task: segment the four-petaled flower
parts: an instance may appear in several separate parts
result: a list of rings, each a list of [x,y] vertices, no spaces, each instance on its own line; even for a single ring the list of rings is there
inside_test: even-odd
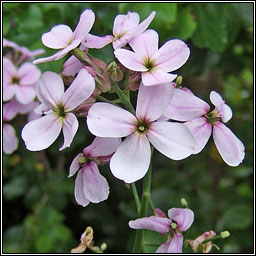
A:
[[[170,102],[173,94],[173,86],[169,83],[152,87],[146,87],[141,83],[138,94],[136,113],[136,117],[128,111],[107,103],[96,103],[89,109],[87,120],[88,128],[93,135],[101,137],[114,137],[118,138],[128,136],[117,149],[110,162],[110,168],[114,176],[128,183],[132,183],[144,177],[149,167],[151,155],[150,142],[160,152],[171,159],[180,160],[189,156],[194,151],[194,137],[184,124],[162,121],[158,120]]]
[[[120,61],[122,65],[131,70],[141,72],[142,81],[145,86],[151,86],[164,83],[171,82],[178,76],[176,75],[167,73],[177,69],[181,67],[187,60],[189,56],[190,51],[186,44],[182,41],[177,39],[167,41],[159,50],[158,45],[159,38],[157,32],[153,30],[147,30],[135,38],[129,43],[133,51],[128,50],[124,49],[118,49],[114,51],[115,57]]]
[[[34,151],[42,150],[47,148],[56,140],[62,129],[63,129],[64,139],[64,143],[60,149],[61,150],[67,147],[69,147],[78,129],[78,122],[76,116],[70,112],[77,107],[88,98],[91,96],[95,88],[95,82],[91,75],[84,69],[81,69],[74,81],[64,93],[64,85],[61,77],[56,73],[47,71],[42,76],[37,86],[37,96],[42,103],[39,107],[42,109],[47,110],[44,116],[28,123],[22,130],[22,137],[25,142],[27,149]]]
[[[210,94],[210,99],[215,108],[214,110],[210,112],[210,107],[206,102],[195,96],[192,92],[185,88],[175,88],[173,98],[170,104],[167,108],[164,114],[167,117],[174,120],[183,121],[188,121],[183,124],[191,131],[195,138],[196,142],[193,154],[197,154],[204,148],[212,133],[215,144],[223,160],[230,166],[238,166],[243,161],[245,154],[244,149],[245,151],[244,145],[224,123],[228,122],[232,116],[232,109],[226,104],[222,98],[217,92],[213,91]]]
[[[90,202],[94,203],[98,203],[102,201],[107,199],[109,194],[109,186],[107,181],[100,173],[97,165],[101,164],[108,163],[111,157],[121,142],[121,140],[116,138],[102,138],[96,137],[91,145],[85,148],[82,153],[79,153],[74,159],[71,164],[69,173],[69,177],[73,176],[77,171],[78,173],[75,182],[75,198],[77,203],[83,206],[87,206]]]

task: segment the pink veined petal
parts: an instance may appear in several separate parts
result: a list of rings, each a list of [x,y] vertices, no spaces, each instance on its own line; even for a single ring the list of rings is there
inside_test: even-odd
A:
[[[93,77],[89,74],[87,70],[83,69],[81,69],[75,79],[65,92],[61,99],[61,101],[66,111],[70,111],[74,109],[91,96],[95,88],[95,81]]]
[[[36,64],[37,64],[49,62],[55,60],[56,60],[56,59],[58,55],[61,50],[59,51],[53,55],[48,57],[42,58],[35,60],[31,63]]]
[[[34,99],[36,95],[35,89],[34,87],[24,86],[17,86],[16,89],[16,97],[17,101],[21,103],[22,104],[26,104],[31,103]]]
[[[175,160],[180,160],[185,158],[192,154],[194,149],[195,141],[193,136],[187,127],[182,124],[178,123],[166,122],[155,122],[150,124],[150,127],[147,134],[149,140],[157,150],[169,158]]]
[[[195,139],[195,146],[193,154],[196,154],[202,151],[203,147],[204,148],[208,141],[211,135],[212,131],[212,125],[208,123],[206,118],[204,117],[199,117],[184,123],[185,126],[190,130],[193,135]]]
[[[138,55],[142,58],[146,58],[146,60],[151,60],[152,56],[158,51],[158,45],[159,37],[157,32],[153,30],[147,30],[141,34],[133,39],[133,40],[129,42],[129,44],[137,55]]]
[[[40,115],[44,114],[50,110],[48,106],[42,103],[38,105],[34,110],[35,113],[39,115]]]
[[[80,18],[77,26],[74,32],[73,39],[79,39],[80,41],[80,42],[84,40],[85,36],[88,34],[92,27],[94,23],[95,19],[95,14],[91,11],[93,10],[85,10],[80,16]]]
[[[62,78],[57,74],[53,72],[49,71],[48,71],[44,73],[43,74],[37,85],[36,90],[37,95],[40,101],[52,109],[53,108],[60,102],[60,100],[64,93],[64,86]]]
[[[127,68],[134,71],[140,71],[140,72],[148,70],[145,65],[142,58],[138,54],[128,50],[124,49],[118,49],[114,51],[115,58],[116,57],[119,61],[119,62]]]
[[[67,76],[75,76],[84,66],[85,65],[81,63],[75,56],[71,56],[63,65],[63,68],[62,75]]]
[[[174,89],[171,83],[161,84],[156,86],[148,87],[144,86],[141,82],[139,89],[137,102],[136,113],[138,120],[146,120],[149,122],[155,121],[157,119],[161,116],[167,107],[170,103],[172,98]]]
[[[86,40],[81,44],[85,46],[85,47],[92,48],[100,49],[113,42],[114,38],[113,36],[109,35],[108,35],[101,37],[90,34],[86,35],[86,36],[84,40]]]
[[[160,209],[159,208],[155,208],[154,213],[156,216],[167,218],[166,214]]]
[[[83,158],[84,156],[84,154],[83,153],[79,153],[73,160],[70,166],[69,172],[69,176],[67,177],[72,177],[78,170],[79,172],[80,166],[81,168],[81,163],[79,162],[79,158]]]
[[[17,139],[15,130],[11,125],[7,124],[3,124],[3,152],[6,154],[12,154],[18,147],[18,139]]]
[[[182,66],[187,60],[190,54],[190,51],[186,44],[183,41],[176,39],[167,42],[151,57],[156,60],[156,66],[166,72],[168,72],[176,70]]]
[[[62,58],[70,51],[77,47],[81,42],[79,39],[76,39],[72,41],[68,46],[61,50],[57,52],[57,54],[55,60],[58,60]]]
[[[183,235],[179,233],[175,232],[172,239],[171,240],[168,248],[167,253],[182,253],[183,241]]]
[[[15,100],[17,99],[13,99],[13,100],[7,103],[3,104],[3,120],[5,121],[9,121],[13,119],[19,112],[19,106],[22,104],[20,104]]]
[[[150,71],[146,72],[142,72],[142,81],[145,86],[153,86],[161,84],[169,83],[173,81],[177,76],[177,75],[166,73],[168,72],[161,71],[163,70],[156,68],[154,68]]]
[[[88,200],[94,203],[98,203],[107,199],[109,194],[109,186],[107,180],[100,173],[97,166],[95,162],[89,162],[91,163],[85,165],[85,167],[81,170],[83,174],[83,190],[85,195]]]
[[[194,215],[193,211],[189,209],[177,208],[173,208],[168,210],[168,217],[173,220],[177,222],[177,228],[181,231],[183,232],[187,230],[192,224],[194,220]]]
[[[186,121],[191,120],[197,117],[200,117],[206,114],[210,110],[210,106],[205,102],[199,98],[195,96],[189,91],[183,90],[185,89],[175,88],[174,91],[174,95],[169,105],[166,109],[164,113],[165,116],[171,119],[181,121]]]
[[[56,113],[52,113],[44,116],[38,119],[32,121],[25,125],[25,126],[22,131],[22,137],[25,143],[28,150],[35,151],[39,151],[47,148],[56,140],[60,133],[62,127],[62,123],[59,119],[55,114]]]
[[[13,63],[8,58],[4,57],[3,58],[3,82],[8,83],[10,83],[12,78],[12,77],[17,76],[17,70]]]
[[[164,234],[168,233],[169,232],[169,228],[172,222],[170,219],[156,216],[149,216],[151,217],[146,217],[138,219],[131,221],[129,221],[129,226],[134,229],[141,229],[152,230],[159,233]]]
[[[225,102],[224,101],[220,95],[220,94],[214,91],[211,91],[210,95],[210,99],[212,103],[217,109],[219,111],[221,110]]]
[[[89,128],[90,132],[96,136],[103,137],[111,137],[118,138],[127,136],[134,132],[135,128],[135,124],[137,120],[131,113],[123,109],[107,103],[95,103],[90,109],[88,113],[87,120],[88,130]]]
[[[140,18],[137,12],[129,12],[125,15],[117,15],[115,18],[113,26],[113,35],[118,38],[119,38],[126,34],[129,30],[133,29],[138,26]]]
[[[64,120],[63,124],[63,128],[64,142],[61,148],[59,148],[60,151],[66,148],[66,147],[70,147],[70,146],[77,131],[79,126],[78,121],[76,117],[73,113],[67,113]]]
[[[71,29],[66,25],[62,25],[64,24],[60,25],[57,25],[52,28],[49,32],[43,34],[42,37],[42,43],[46,46],[53,49],[60,49],[64,48],[69,44],[72,39],[73,33]]]
[[[232,111],[230,107],[226,104],[224,104],[220,113],[219,113],[221,116],[221,118],[224,123],[228,122],[232,117]]]
[[[41,72],[36,66],[31,63],[26,63],[22,64],[18,71],[18,75],[20,79],[20,85],[25,86],[30,85],[34,85],[38,80],[40,78]]]
[[[218,121],[213,127],[213,138],[216,146],[223,160],[230,166],[237,166],[243,161],[245,154],[245,148],[243,144],[235,135],[231,130],[222,123]]]
[[[139,134],[136,132],[126,138],[118,148],[112,157],[110,163],[110,168],[112,172],[115,177],[122,180],[127,183],[131,183],[136,181],[144,177],[148,169],[150,163],[150,159],[151,153],[150,144],[145,134]]]
[[[166,242],[160,245],[156,251],[155,253],[159,253],[157,254],[163,253],[167,253],[168,247],[169,249],[170,242],[171,241],[167,242]]]
[[[122,141],[121,140],[120,138],[110,138],[96,137],[92,143],[93,144],[91,144],[83,150],[84,154],[87,154],[91,156],[92,157],[97,157],[108,156],[114,153],[120,145]]]
[[[74,192],[76,201],[78,204],[83,206],[83,207],[87,206],[90,202],[86,197],[84,194],[83,187],[84,186],[83,179],[83,173],[81,169],[78,173],[78,174],[75,181],[75,187]]]
[[[10,84],[8,85],[3,85],[3,101],[7,101],[11,100],[14,96],[16,91],[16,86]]]

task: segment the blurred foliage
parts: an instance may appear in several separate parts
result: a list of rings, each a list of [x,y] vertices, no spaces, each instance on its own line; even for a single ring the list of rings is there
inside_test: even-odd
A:
[[[50,56],[54,51],[43,46],[41,42],[41,35],[50,30],[53,25],[66,24],[74,28],[78,22],[80,13],[86,8],[90,8],[96,13],[96,20],[91,33],[101,35],[111,34],[115,15],[132,11],[139,12],[142,21],[154,10],[158,13],[149,27],[159,32],[161,44],[173,38],[179,38],[186,41],[192,52],[187,63],[178,71],[183,77],[183,84],[200,97],[209,102],[209,94],[211,90],[219,91],[233,111],[233,117],[227,124],[245,144],[246,154],[243,164],[234,168],[224,164],[211,139],[201,154],[194,155],[183,161],[171,161],[156,151],[153,160],[153,172],[152,195],[155,206],[165,211],[173,207],[182,207],[179,200],[184,196],[195,213],[195,220],[185,239],[194,239],[205,231],[213,230],[217,233],[228,229],[232,236],[224,240],[215,242],[221,250],[212,249],[212,253],[253,253],[253,138],[253,3],[64,3],[50,2],[46,3],[7,2],[3,4],[3,36],[9,40],[33,50],[40,48],[46,49],[45,56]],[[135,231],[128,228],[128,221],[137,217],[131,191],[121,182],[113,178],[107,166],[100,169],[109,182],[111,192],[108,200],[99,204],[91,204],[85,208],[76,204],[73,193],[74,178],[67,179],[70,164],[73,158],[94,139],[85,128],[85,121],[81,120],[80,127],[71,147],[61,152],[58,149],[62,142],[60,137],[47,151],[37,152],[29,152],[25,150],[24,144],[20,138],[18,151],[9,156],[3,155],[3,252],[8,253],[66,253],[76,246],[85,227],[93,226],[95,243],[100,244],[105,241],[108,245],[106,253],[118,253],[131,252]],[[154,232],[147,231],[145,236],[148,244],[145,248],[145,252],[151,252],[157,248],[156,244],[164,242],[164,237]],[[113,58],[112,46],[108,46],[100,50],[90,50],[93,55],[107,62]],[[64,59],[58,61],[37,65],[43,72],[47,70],[60,72]],[[11,122],[19,135],[26,120],[20,117]],[[138,190],[141,190],[141,181],[138,181]],[[188,247],[183,252],[193,252]]]

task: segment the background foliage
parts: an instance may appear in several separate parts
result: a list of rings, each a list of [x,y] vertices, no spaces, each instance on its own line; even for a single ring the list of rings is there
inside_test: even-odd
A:
[[[205,231],[213,230],[217,233],[228,229],[232,236],[224,240],[215,242],[221,248],[219,253],[249,253],[253,252],[253,96],[253,3],[39,3],[7,3],[3,4],[3,36],[6,38],[30,49],[44,48],[41,42],[42,33],[49,31],[53,25],[66,24],[74,28],[78,22],[80,13],[86,8],[90,8],[96,13],[96,20],[91,33],[99,35],[112,34],[112,27],[115,16],[129,10],[139,12],[142,21],[153,9],[158,13],[149,27],[158,31],[161,44],[173,38],[179,38],[186,41],[192,51],[188,62],[177,72],[183,76],[183,85],[188,87],[198,96],[209,102],[209,94],[211,90],[219,91],[233,111],[233,117],[227,124],[245,144],[246,154],[243,164],[235,168],[228,166],[222,161],[211,139],[200,155],[194,155],[183,161],[172,161],[155,151],[153,161],[153,173],[152,196],[156,206],[166,211],[173,207],[181,207],[180,200],[182,196],[187,199],[190,208],[195,212],[195,220],[187,238],[193,239]],[[80,236],[88,225],[94,228],[96,245],[106,242],[108,246],[106,253],[130,253],[135,233],[128,226],[128,221],[137,217],[131,191],[121,182],[113,178],[108,168],[100,168],[110,184],[111,193],[108,200],[99,204],[91,204],[85,208],[76,204],[73,193],[74,178],[67,179],[70,162],[83,148],[91,143],[93,138],[86,129],[85,121],[81,120],[79,130],[70,148],[60,152],[58,149],[62,142],[60,137],[47,151],[37,152],[27,152],[20,138],[18,151],[9,156],[3,155],[3,252],[8,253],[66,253],[78,245]],[[90,50],[92,54],[105,61],[113,60],[112,45],[100,50]],[[48,70],[60,72],[64,59],[57,61],[38,65],[42,72]],[[19,134],[26,121],[23,117],[18,117],[12,123]],[[147,232],[148,241],[159,242],[163,240],[162,236],[153,232]],[[45,56],[50,56],[54,51],[46,49]],[[155,247],[146,247],[145,252],[152,252]],[[215,247],[211,252],[218,253]],[[184,252],[191,252],[188,247]],[[142,184],[139,180],[138,187]]]

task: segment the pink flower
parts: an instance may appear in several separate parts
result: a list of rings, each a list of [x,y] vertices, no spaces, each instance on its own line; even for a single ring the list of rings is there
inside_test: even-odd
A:
[[[3,124],[3,152],[6,154],[12,154],[18,147],[18,138],[17,140],[15,129],[9,124]]]
[[[50,48],[55,49],[60,49],[58,52],[51,56],[46,58],[42,58],[34,61],[33,63],[36,64],[62,59],[67,53],[78,46],[84,40],[88,33],[91,29],[95,20],[95,14],[90,10],[86,10],[81,14],[79,22],[73,33],[69,26],[65,25],[58,25],[53,27],[50,32],[44,33],[42,36],[42,41],[44,45]]]
[[[17,69],[9,59],[4,57],[3,60],[3,100],[6,101],[11,100],[14,96],[22,104],[27,104],[31,102],[35,97],[35,85],[40,77],[41,73],[39,69],[34,65],[30,63],[24,63]]]
[[[89,48],[102,48],[113,41],[113,48],[116,49],[123,47],[127,44],[133,39],[145,31],[153,19],[157,12],[153,11],[144,21],[139,24],[140,19],[139,15],[135,12],[129,12],[125,15],[117,15],[114,21],[113,30],[113,36],[109,35],[102,37],[97,36],[88,34],[85,39],[84,45]]]
[[[183,159],[189,156],[194,151],[194,140],[193,136],[183,124],[177,123],[157,121],[171,101],[173,89],[170,83],[152,87],[145,87],[142,83],[139,90],[137,102],[136,117],[128,111],[110,104],[104,103],[96,103],[90,108],[87,119],[87,122],[90,132],[99,137],[113,137],[118,138],[128,136],[117,149],[110,162],[110,168],[114,176],[128,183],[132,183],[144,177],[149,167],[151,154],[150,143],[159,151],[166,156],[172,159],[177,160]]]
[[[78,122],[76,116],[70,112],[77,107],[88,98],[91,96],[95,88],[95,81],[85,69],[82,69],[64,94],[64,85],[60,76],[53,72],[48,71],[43,74],[37,86],[37,96],[42,103],[38,108],[44,109],[46,111],[44,116],[28,123],[22,130],[22,137],[25,142],[27,149],[34,151],[42,150],[47,148],[56,140],[62,129],[63,129],[64,139],[64,143],[60,149],[61,150],[67,147],[69,147],[78,128]]]
[[[162,214],[157,216],[153,216],[141,218],[131,221],[129,221],[129,226],[134,229],[143,229],[152,230],[161,234],[168,234],[171,229],[173,232],[173,237],[166,242],[159,246],[156,253],[182,253],[183,241],[183,237],[182,232],[185,232],[192,224],[194,220],[194,214],[192,210],[188,209],[177,208],[173,208],[168,210],[168,219],[165,215],[160,209],[155,209]],[[173,220],[177,223],[176,227],[172,226]]]
[[[196,143],[194,151],[194,155],[198,153],[204,148],[212,133],[215,144],[221,156],[226,163],[231,166],[237,166],[243,161],[245,154],[245,149],[243,144],[224,123],[228,122],[232,116],[232,109],[226,104],[222,98],[217,92],[213,91],[210,94],[210,99],[215,108],[213,111],[209,112],[210,106],[199,98],[193,95],[193,93],[186,89],[175,88],[173,99],[164,114],[168,118],[180,121],[188,121],[183,124],[187,126],[195,137]]]
[[[91,145],[85,148],[82,153],[79,153],[74,159],[71,164],[69,173],[69,177],[73,176],[77,171],[78,173],[75,183],[75,198],[78,204],[85,206],[89,204],[90,202],[94,203],[98,203],[102,201],[107,199],[109,194],[109,186],[107,181],[99,172],[97,165],[107,163],[112,155],[120,144],[122,140],[115,138],[100,138],[96,137]]]
[[[153,30],[148,30],[135,38],[129,43],[133,50],[133,51],[128,50],[124,49],[118,49],[114,51],[115,56],[121,63],[123,65],[130,70],[137,71],[142,73],[142,81],[145,86],[151,86],[165,83],[173,81],[177,75],[167,73],[177,69],[181,67],[187,60],[189,56],[190,51],[186,44],[180,40],[176,39],[170,40],[163,45],[159,50],[158,45],[159,38],[157,32]]]

